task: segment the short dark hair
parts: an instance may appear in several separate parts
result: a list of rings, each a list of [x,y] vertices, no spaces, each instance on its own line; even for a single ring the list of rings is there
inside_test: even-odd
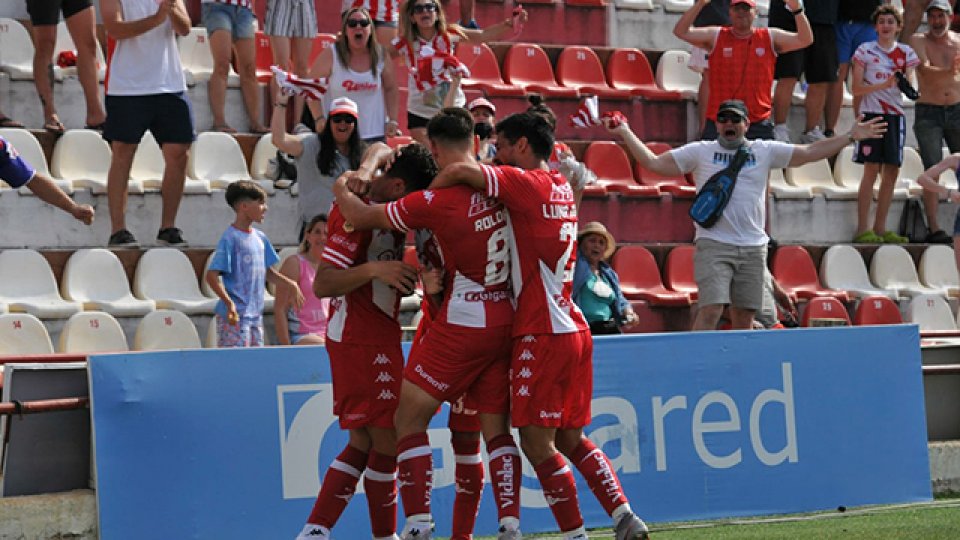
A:
[[[543,96],[539,94],[531,94],[526,97],[530,105],[527,110],[527,112],[537,114],[544,118],[553,130],[556,130],[556,116],[552,109],[548,106],[546,104]]]
[[[232,208],[237,204],[244,201],[254,201],[261,202],[265,201],[267,195],[264,189],[254,182],[249,180],[239,180],[229,184],[225,191],[225,196],[227,204]]]
[[[406,192],[409,193],[427,188],[439,171],[438,167],[429,150],[421,144],[415,143],[403,147],[399,150],[390,168],[383,172],[385,176],[401,179],[404,183]]]
[[[467,109],[456,107],[448,107],[443,109],[427,123],[427,133],[430,140],[442,145],[449,145],[460,146],[472,143],[474,124],[473,117]]]
[[[545,119],[539,114],[530,112],[514,113],[496,124],[496,131],[499,137],[504,137],[512,144],[516,143],[521,137],[526,137],[528,142],[532,149],[535,156],[546,161],[553,152],[554,138],[553,130]]]

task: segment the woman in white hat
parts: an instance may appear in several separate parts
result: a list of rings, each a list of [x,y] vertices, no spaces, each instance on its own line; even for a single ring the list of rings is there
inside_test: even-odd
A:
[[[613,237],[602,223],[590,222],[579,229],[578,236],[578,247],[577,260],[574,274],[572,298],[584,314],[593,335],[616,334],[621,333],[621,327],[632,327],[638,323],[638,317],[622,293],[618,275],[606,261],[615,251],[616,243]]]

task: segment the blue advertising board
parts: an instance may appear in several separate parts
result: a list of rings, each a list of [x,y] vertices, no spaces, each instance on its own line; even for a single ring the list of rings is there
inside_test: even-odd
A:
[[[931,496],[918,333],[915,325],[757,332],[678,333],[606,337],[595,340],[593,420],[585,432],[609,455],[635,511],[651,522],[810,511],[849,506],[929,500]],[[103,539],[293,539],[307,518],[326,468],[348,441],[332,414],[332,390],[326,351],[320,347],[261,348],[94,355],[89,360],[100,532]],[[434,419],[429,433],[435,461],[433,511],[439,537],[448,535],[454,495],[453,461],[445,410]],[[524,532],[557,530],[531,467],[524,463],[521,522]],[[334,531],[335,538],[370,538],[369,522],[362,485]],[[610,521],[578,475],[581,505],[588,527],[609,526]],[[485,489],[476,533],[494,535],[497,521],[489,485]]]

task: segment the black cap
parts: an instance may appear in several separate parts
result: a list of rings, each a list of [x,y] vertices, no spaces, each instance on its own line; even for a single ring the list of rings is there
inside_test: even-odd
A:
[[[748,113],[747,108],[743,101],[734,99],[723,101],[720,105],[718,111],[718,115],[727,112],[731,112],[735,113],[744,119],[748,119]]]

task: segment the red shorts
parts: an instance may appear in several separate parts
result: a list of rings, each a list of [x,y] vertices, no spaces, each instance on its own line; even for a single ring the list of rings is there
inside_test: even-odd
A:
[[[584,427],[590,423],[593,372],[592,367],[592,337],[587,330],[575,333],[529,335],[514,338],[512,361],[512,410],[511,418],[514,428],[531,425],[564,429]]]
[[[330,359],[333,384],[334,412],[339,418],[339,424],[342,429],[352,429],[367,427],[394,428],[394,414],[398,405],[403,367],[403,357],[400,343],[386,345],[370,345],[348,344],[327,340],[326,346]]]
[[[465,432],[477,432],[481,431],[481,426],[479,420],[479,412],[475,400],[465,393],[458,398],[450,402],[450,412],[448,422],[448,427],[450,431]]]
[[[452,401],[464,394],[476,404],[479,413],[507,413],[509,409],[509,372],[511,341],[511,326],[505,326],[480,330],[467,330],[435,320],[427,329],[423,337],[412,351],[403,375],[406,379],[419,387],[439,401]]]

